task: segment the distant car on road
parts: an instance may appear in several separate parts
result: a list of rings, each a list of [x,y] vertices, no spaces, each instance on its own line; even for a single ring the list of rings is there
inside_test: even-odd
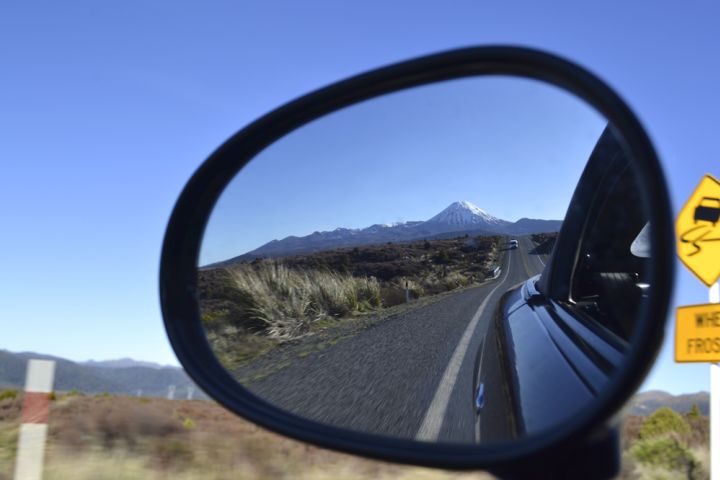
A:
[[[518,240],[514,239],[511,239],[509,242],[509,246],[511,249],[515,249],[518,248]]]

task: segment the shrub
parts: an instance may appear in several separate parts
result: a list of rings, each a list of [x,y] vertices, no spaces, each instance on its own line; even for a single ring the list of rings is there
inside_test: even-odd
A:
[[[641,439],[647,439],[668,434],[688,435],[690,431],[687,421],[679,414],[666,406],[657,410],[645,420],[640,430],[639,435]]]
[[[446,290],[451,290],[468,285],[470,283],[467,277],[462,274],[458,272],[452,272],[443,277],[443,284]]]
[[[699,407],[697,403],[696,403],[692,405],[691,410],[687,413],[687,417],[690,419],[696,419],[701,417],[701,412]]]
[[[627,450],[638,438],[640,429],[645,418],[641,416],[629,415],[625,417],[623,424],[621,442],[623,450]]]
[[[16,421],[20,418],[22,406],[22,393],[16,389],[7,389],[0,392],[0,421]]]
[[[148,439],[167,439],[174,436],[187,434],[187,429],[183,428],[182,420],[173,417],[173,413],[164,404],[140,403],[136,397],[115,397],[108,399],[97,397],[85,397],[57,406],[55,413],[51,418],[49,435],[54,443],[68,446],[77,449],[81,447],[101,447],[108,450],[116,448],[126,448],[132,451],[144,447],[143,442]]]
[[[441,264],[446,264],[450,263],[450,257],[447,251],[443,249],[441,250],[440,250],[434,255],[432,259],[434,263]]]
[[[389,285],[381,288],[380,291],[383,306],[390,307],[405,303],[406,301],[405,290],[396,285]]]
[[[709,432],[710,428],[709,423],[709,418],[706,416],[701,416],[697,418],[688,418],[688,422],[690,426],[690,433],[686,438],[687,443],[689,446],[706,447],[709,443]]]
[[[153,444],[151,464],[155,467],[162,469],[171,469],[169,468],[181,469],[185,468],[192,463],[194,456],[194,452],[191,446],[182,440],[174,439],[158,441]]]
[[[20,390],[16,389],[6,389],[2,391],[0,391],[0,402],[1,400],[10,399],[15,399],[18,395]]]
[[[672,470],[678,470],[689,473],[697,469],[699,463],[690,450],[677,439],[671,437],[642,440],[638,442],[631,448],[630,453],[637,461],[644,464],[659,467],[663,467]],[[689,474],[688,478],[693,478]]]

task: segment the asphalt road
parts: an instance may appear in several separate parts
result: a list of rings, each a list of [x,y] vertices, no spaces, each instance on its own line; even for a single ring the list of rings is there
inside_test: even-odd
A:
[[[504,418],[507,406],[493,385],[500,381],[491,340],[487,342],[486,356],[481,347],[487,336],[492,317],[501,296],[511,287],[540,272],[546,259],[531,253],[535,246],[528,237],[519,238],[519,249],[503,250],[500,276],[480,286],[451,295],[423,307],[397,315],[331,347],[296,360],[290,365],[254,383],[249,387],[255,394],[284,409],[313,420],[358,431],[419,440],[468,443],[501,441],[506,437],[506,425],[500,419]],[[472,405],[475,362],[481,357],[480,371],[488,387],[487,402],[478,421]]]
[[[484,405],[474,417],[474,443],[489,443],[505,441],[510,441],[517,436],[514,416],[509,395],[510,387],[506,382],[506,378],[500,364],[499,342],[497,328],[493,328],[491,323],[484,331],[483,340],[475,355],[475,364],[473,389],[482,384],[484,388]],[[511,257],[515,263],[516,268],[510,268],[510,274],[516,278],[511,284],[516,285],[535,275],[541,273],[547,260],[546,256],[536,253],[534,244],[529,237],[520,237],[518,241],[518,249],[512,250]],[[463,425],[468,422],[468,414],[463,415]],[[477,390],[473,390],[473,405]],[[488,322],[493,321],[488,313]],[[460,431],[458,426],[454,431]]]

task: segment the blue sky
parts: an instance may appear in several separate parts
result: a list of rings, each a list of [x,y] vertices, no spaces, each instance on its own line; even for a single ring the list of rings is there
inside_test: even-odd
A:
[[[177,363],[162,328],[157,291],[159,253],[165,224],[184,182],[209,153],[238,129],[282,103],[324,85],[371,68],[441,50],[476,44],[517,44],[546,49],[580,63],[608,81],[634,109],[651,136],[662,159],[676,212],[706,172],[719,176],[720,62],[716,61],[720,35],[720,8],[716,2],[573,2],[492,4],[472,1],[444,2],[395,1],[335,2],[148,2],[139,1],[3,2],[0,6],[0,57],[2,68],[0,95],[0,248],[3,274],[0,278],[0,320],[4,328],[0,349],[40,351],[79,360],[131,357],[163,363]],[[679,365],[672,363],[672,350],[666,347],[644,387],[680,392],[709,389],[707,365]],[[708,290],[679,264],[674,305],[704,303]]]
[[[585,163],[608,121],[583,101],[551,85],[528,79],[495,76],[454,80],[419,87],[376,98],[325,116],[299,129],[264,150],[240,172],[224,192],[206,229],[200,265],[225,260],[256,248],[270,240],[338,228],[362,228],[379,223],[429,219],[454,201],[468,200],[500,219],[515,221],[523,217],[562,220]]]

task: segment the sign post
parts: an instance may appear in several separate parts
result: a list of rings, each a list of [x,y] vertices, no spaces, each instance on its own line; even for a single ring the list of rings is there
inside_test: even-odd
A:
[[[709,288],[709,304],[682,307],[678,307],[676,314],[675,362],[710,362],[711,391],[710,396],[710,440],[711,480],[720,480],[720,465],[716,464],[720,459],[720,284],[716,283],[720,275],[720,181],[711,175],[706,175],[681,210],[676,221],[677,252],[680,259],[689,270]]]
[[[720,366],[716,360],[710,366],[711,387],[710,404],[710,450],[711,472],[711,480],[720,480],[720,468],[714,463],[715,459],[720,459]],[[709,295],[709,302],[716,304],[720,304],[720,283],[716,283],[710,288]]]

